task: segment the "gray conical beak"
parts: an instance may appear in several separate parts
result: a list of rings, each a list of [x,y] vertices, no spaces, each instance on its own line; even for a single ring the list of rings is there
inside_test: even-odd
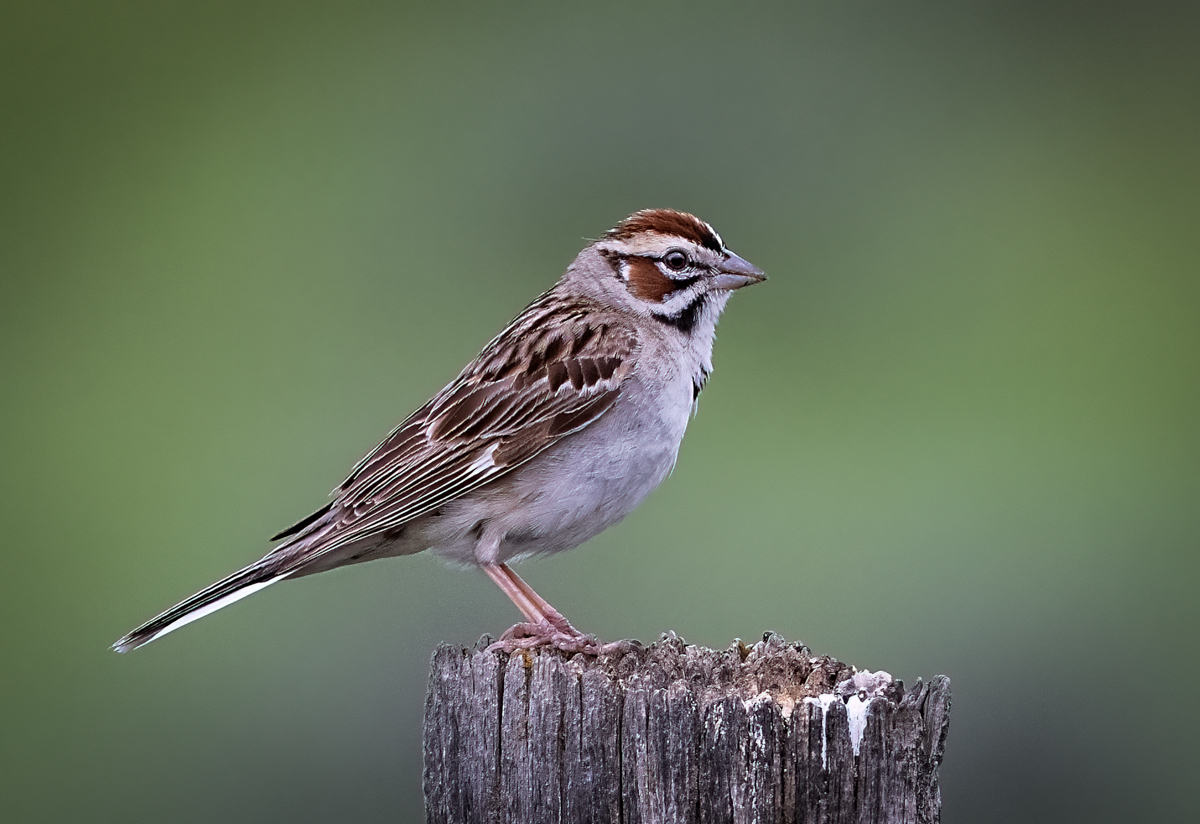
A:
[[[713,280],[713,286],[717,289],[730,291],[767,280],[765,273],[739,256],[731,252],[727,252],[725,259],[719,266],[718,273]]]

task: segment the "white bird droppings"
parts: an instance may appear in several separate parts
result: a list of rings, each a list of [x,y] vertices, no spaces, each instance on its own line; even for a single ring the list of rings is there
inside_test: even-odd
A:
[[[867,709],[872,699],[868,697],[865,701],[860,698],[858,693],[850,697],[846,704],[850,734],[853,752],[855,756],[859,755],[861,741],[866,724]]]
[[[856,673],[853,677],[839,683],[836,688],[836,694],[822,694],[816,698],[806,697],[803,702],[820,706],[822,711],[822,767],[827,770],[827,717],[829,708],[834,701],[845,700],[852,747],[855,756],[859,756],[862,737],[865,730],[868,707],[873,699],[882,696],[884,692],[894,681],[888,672],[881,671],[875,672],[864,671]]]
[[[835,701],[840,699],[835,694],[822,694],[816,698],[808,697],[804,698],[804,703],[818,705],[822,711],[822,747],[821,751],[822,765],[822,769],[827,769],[827,714],[829,706]]]

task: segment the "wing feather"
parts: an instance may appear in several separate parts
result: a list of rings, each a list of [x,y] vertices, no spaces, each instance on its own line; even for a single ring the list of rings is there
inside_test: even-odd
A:
[[[630,371],[638,343],[634,329],[609,314],[601,321],[592,307],[564,301],[551,291],[530,306],[484,349],[481,355],[431,400],[393,430],[383,442],[357,464],[345,482],[335,492],[336,499],[319,523],[325,526],[312,543],[298,544],[309,530],[297,527],[296,545],[278,548],[294,556],[289,566],[300,567],[334,549],[393,528],[429,512],[512,471],[558,441],[592,423],[613,406]]]

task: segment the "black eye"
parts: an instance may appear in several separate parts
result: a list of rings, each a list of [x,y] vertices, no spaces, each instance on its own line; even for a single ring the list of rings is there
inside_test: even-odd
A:
[[[688,267],[689,260],[686,254],[678,250],[674,250],[667,253],[662,259],[665,264],[671,269],[675,271],[681,271]]]

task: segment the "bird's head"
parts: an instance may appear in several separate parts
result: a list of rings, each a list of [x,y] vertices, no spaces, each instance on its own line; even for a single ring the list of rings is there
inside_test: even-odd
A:
[[[668,209],[647,209],[632,214],[584,250],[566,275],[584,292],[611,305],[648,316],[675,327],[686,334],[692,332],[703,317],[710,317],[713,325],[733,290],[766,280],[763,272],[726,248],[721,238],[709,224],[690,214]]]

